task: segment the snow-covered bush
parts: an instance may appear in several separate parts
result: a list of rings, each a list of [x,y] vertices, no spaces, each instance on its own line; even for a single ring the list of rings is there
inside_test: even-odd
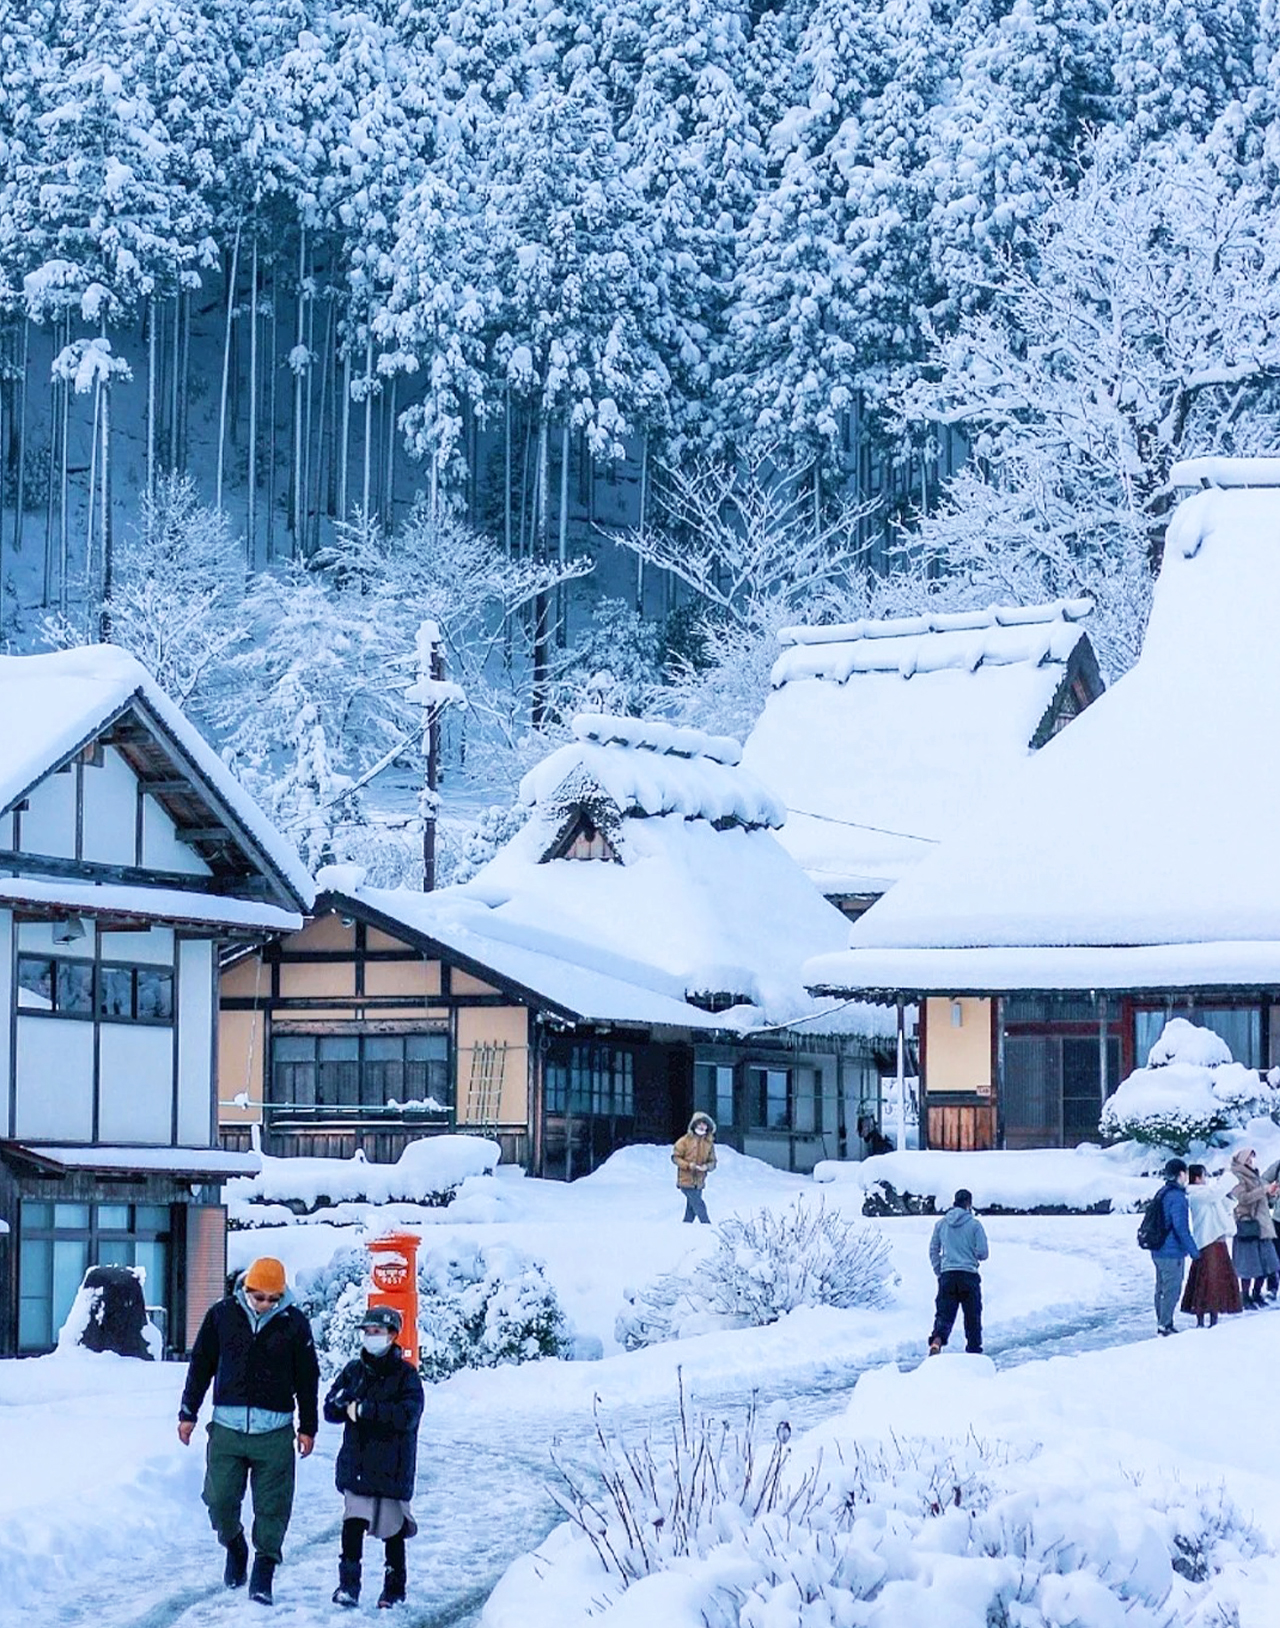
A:
[[[638,1292],[630,1293],[616,1323],[616,1339],[628,1350],[717,1328],[766,1326],[799,1306],[874,1307],[886,1305],[896,1280],[888,1246],[879,1229],[799,1198],[784,1212],[763,1209],[743,1219],[733,1217],[721,1224],[713,1252],[684,1269],[666,1273]]]
[[[1098,1126],[1103,1136],[1114,1140],[1127,1139],[1185,1154],[1195,1144],[1208,1144],[1222,1131],[1245,1126],[1252,1118],[1273,1115],[1280,1103],[1280,1094],[1270,1082],[1255,1071],[1233,1061],[1228,1047],[1217,1035],[1182,1018],[1172,1018],[1149,1053],[1147,1066],[1131,1073],[1104,1106]]]
[[[1211,1584],[1223,1567],[1265,1553],[1265,1542],[1221,1491],[1207,1492],[1162,1476],[1157,1487],[1119,1477],[1098,1481],[1084,1501],[1044,1473],[1036,1445],[1016,1452],[970,1437],[960,1441],[902,1437],[882,1444],[840,1440],[837,1449],[793,1469],[789,1427],[784,1422],[767,1434],[753,1410],[741,1428],[686,1417],[683,1401],[672,1439],[626,1447],[599,1428],[593,1479],[559,1465],[564,1485],[556,1495],[569,1520],[558,1541],[560,1562],[536,1573],[546,1589],[583,1571],[567,1551],[593,1549],[599,1573],[589,1589],[592,1614],[603,1613],[630,1586],[659,1572],[678,1572],[687,1615],[711,1628],[759,1628],[804,1622],[805,1628],[844,1628],[853,1623],[985,1622],[991,1628],[1053,1628],[1083,1623],[1130,1628],[1219,1628],[1227,1622]],[[530,1575],[516,1567],[491,1601],[494,1622],[509,1621],[500,1608],[504,1588],[528,1590]]]
[[[507,1245],[480,1246],[450,1242],[421,1253],[418,1264],[420,1366],[424,1379],[439,1380],[463,1368],[485,1368],[569,1354],[572,1339],[554,1290],[538,1262]],[[323,1269],[300,1275],[298,1300],[311,1323],[323,1374],[331,1376],[359,1350],[358,1332],[370,1288],[368,1253],[358,1246],[338,1252]]]

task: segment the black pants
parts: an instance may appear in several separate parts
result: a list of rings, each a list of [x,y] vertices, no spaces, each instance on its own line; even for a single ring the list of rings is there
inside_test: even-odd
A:
[[[945,1271],[939,1275],[933,1333],[931,1339],[945,1347],[952,1331],[958,1310],[962,1310],[966,1342],[966,1351],[972,1354],[980,1354],[982,1350],[981,1314],[982,1310],[981,1281],[977,1273],[965,1271]]]

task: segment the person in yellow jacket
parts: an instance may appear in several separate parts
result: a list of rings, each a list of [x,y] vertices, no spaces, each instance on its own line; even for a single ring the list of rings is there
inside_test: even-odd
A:
[[[716,1125],[708,1114],[700,1112],[695,1114],[690,1122],[687,1133],[676,1142],[671,1157],[677,1168],[677,1188],[685,1195],[686,1207],[683,1219],[687,1224],[696,1221],[711,1224],[702,1195],[707,1176],[716,1167],[716,1158],[714,1140]]]

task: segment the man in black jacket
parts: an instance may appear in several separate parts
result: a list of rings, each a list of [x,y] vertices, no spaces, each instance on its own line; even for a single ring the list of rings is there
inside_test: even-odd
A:
[[[297,1453],[304,1458],[312,1451],[318,1423],[318,1365],[309,1321],[289,1296],[284,1266],[266,1256],[254,1261],[231,1294],[209,1309],[195,1341],[179,1411],[178,1438],[189,1446],[201,1404],[212,1380],[213,1400],[203,1495],[216,1534],[227,1551],[223,1580],[230,1589],[243,1585],[248,1569],[248,1546],[240,1517],[247,1482],[252,1488],[254,1561],[250,1581],[250,1599],[272,1605],[272,1583],[291,1513],[295,1481],[293,1424],[297,1408]]]

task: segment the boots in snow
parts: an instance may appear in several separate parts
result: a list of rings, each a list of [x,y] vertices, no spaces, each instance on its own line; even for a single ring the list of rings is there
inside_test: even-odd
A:
[[[261,1554],[255,1554],[249,1585],[249,1598],[256,1603],[269,1606],[273,1604],[273,1578],[276,1565],[275,1560]]]
[[[387,1540],[385,1546],[386,1562],[383,1587],[378,1602],[379,1608],[390,1608],[404,1601],[406,1594],[406,1560],[404,1531]]]
[[[224,1570],[224,1585],[229,1589],[237,1589],[245,1584],[248,1568],[248,1543],[242,1531],[236,1537],[226,1544],[226,1560]]]
[[[358,1606],[361,1586],[361,1562],[343,1559],[339,1563],[339,1585],[332,1598],[332,1604],[350,1608]]]

